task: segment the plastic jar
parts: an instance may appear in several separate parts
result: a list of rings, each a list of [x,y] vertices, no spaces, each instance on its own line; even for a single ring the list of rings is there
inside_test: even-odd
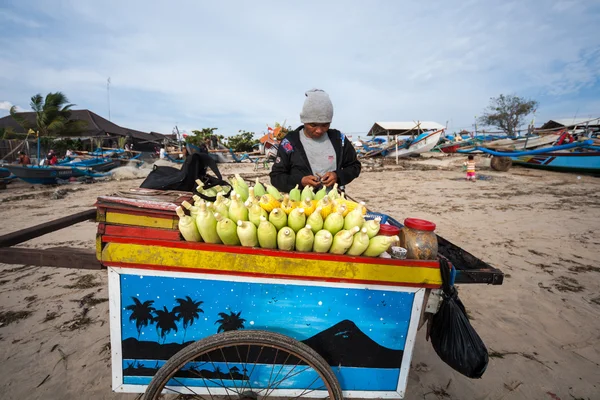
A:
[[[404,226],[401,230],[400,235],[400,245],[407,250],[407,259],[428,260],[433,260],[437,259],[438,247],[437,236],[434,232],[436,225],[429,221],[413,218],[406,218],[404,221]]]

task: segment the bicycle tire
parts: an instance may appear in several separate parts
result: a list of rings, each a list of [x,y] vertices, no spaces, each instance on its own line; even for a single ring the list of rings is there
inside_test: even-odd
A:
[[[343,400],[342,388],[328,363],[314,350],[305,344],[285,335],[267,331],[255,330],[245,330],[243,331],[232,331],[216,334],[200,340],[182,349],[172,357],[159,369],[146,389],[143,400],[158,400],[163,390],[171,378],[188,363],[201,356],[226,346],[269,346],[283,350],[305,362],[309,366],[315,370],[323,381],[329,394],[329,399],[336,400]]]

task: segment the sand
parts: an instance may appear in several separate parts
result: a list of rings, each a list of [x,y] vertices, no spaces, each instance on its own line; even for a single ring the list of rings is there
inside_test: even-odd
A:
[[[365,166],[362,175],[347,188],[350,196],[367,202],[370,207],[400,219],[415,217],[435,221],[439,234],[506,273],[503,286],[461,285],[459,290],[475,328],[489,348],[491,358],[487,371],[481,380],[470,380],[455,372],[438,358],[422,330],[418,332],[406,399],[600,399],[600,240],[597,232],[600,225],[600,179],[588,176],[515,168],[504,174],[488,170],[485,159],[478,160],[478,172],[484,180],[466,183],[461,167],[463,157],[434,156],[385,166],[374,163]],[[111,380],[106,272],[0,264],[0,399],[135,399],[137,395],[111,393]],[[93,207],[95,197],[139,186],[142,178],[47,188],[16,182],[0,193],[0,235]],[[62,246],[94,248],[96,223],[86,222],[24,243],[18,247],[44,247]],[[254,171],[251,164],[221,165],[225,176],[239,171],[244,177],[265,176],[268,170]]]

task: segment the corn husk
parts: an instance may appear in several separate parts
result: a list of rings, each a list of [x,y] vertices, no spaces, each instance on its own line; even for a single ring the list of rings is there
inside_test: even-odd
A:
[[[340,195],[338,189],[338,183],[335,183],[332,188],[329,192],[328,195],[332,200],[336,200],[340,198]]]
[[[270,194],[266,194],[261,197],[259,204],[265,211],[270,212],[275,208],[280,208],[282,204],[271,195]]]
[[[287,219],[288,219],[287,215],[283,210],[279,208],[274,208],[269,215],[269,221],[275,226],[278,231],[287,226]]]
[[[314,243],[314,234],[311,227],[308,223],[306,226],[298,231],[296,235],[296,242],[295,247],[297,251],[308,252],[312,251]]]
[[[299,189],[299,185],[295,185],[295,186],[289,193],[289,199],[292,201],[300,201],[301,199],[301,193]]]
[[[231,186],[232,186],[236,193],[240,195],[243,201],[244,201],[248,200],[249,194],[248,186],[244,180],[240,175],[236,173],[234,177],[230,179]]]
[[[319,230],[315,235],[313,247],[313,251],[319,253],[327,253],[331,247],[333,239],[333,237],[329,231],[325,230]]]
[[[224,217],[229,219],[229,206],[226,202],[224,197],[222,193],[218,193],[215,201],[212,205],[212,209],[213,211],[218,213]]]
[[[329,252],[333,254],[339,254],[337,255],[345,254],[349,249],[352,246],[354,234],[361,229],[355,226],[352,230],[341,230],[333,237],[333,241]]]
[[[365,221],[362,211],[363,210],[359,207],[351,211],[345,216],[344,221],[344,229],[348,230],[356,226],[361,227],[364,225]]]
[[[321,207],[321,215],[323,219],[327,218],[327,216],[333,212],[333,203],[329,197],[330,196],[324,196],[322,199],[317,202],[317,207]]]
[[[388,236],[380,235],[374,237],[369,240],[369,245],[362,255],[372,257],[377,257],[388,250],[388,249],[393,242],[397,242],[400,238],[397,236]]]
[[[179,217],[179,221],[178,226],[180,232],[186,241],[197,242],[201,241],[201,236],[197,228],[195,221],[192,217],[186,215],[181,207],[177,207],[176,212]]]
[[[323,187],[318,191],[316,192],[313,200],[317,200],[317,201],[322,199],[327,193],[327,189],[325,186],[321,186]]]
[[[198,207],[200,203],[204,202],[204,200],[199,196],[194,194],[192,197],[194,201],[194,206]]]
[[[301,200],[300,207],[304,208],[305,212],[305,214],[307,217],[311,215],[314,211],[316,208],[317,201],[313,200],[306,199],[302,201]]]
[[[362,228],[361,230],[354,235],[352,245],[346,253],[347,255],[356,256],[360,255],[368,248],[370,241],[369,237],[368,237],[366,228]]]
[[[237,221],[237,234],[242,246],[249,247],[257,247],[258,245],[257,227],[253,223],[249,221]]]
[[[380,227],[380,225],[381,217],[377,217],[374,219],[365,221],[364,225],[363,226],[367,229],[367,233],[370,239],[374,237],[378,234]]]
[[[198,207],[195,206],[184,200],[182,203],[182,206],[186,208],[189,212],[190,213],[190,217],[194,220],[194,224],[199,210]]]
[[[229,213],[229,218],[237,224],[237,221],[248,221],[248,210],[242,201],[240,196],[238,193],[233,200],[232,198],[231,204],[228,211]]]
[[[323,229],[325,229],[332,233],[335,236],[340,231],[344,228],[344,217],[340,211],[336,211],[328,215],[326,219],[324,220]]]
[[[217,233],[216,228],[217,222],[212,211],[208,209],[206,204],[202,204],[198,207],[199,209],[198,214],[196,219],[196,223],[199,231],[203,240],[207,243],[218,244],[223,243]]]
[[[280,201],[284,198],[283,197],[279,191],[273,186],[267,183],[266,188],[267,193],[271,195],[275,200]]]
[[[309,216],[308,217],[306,221],[306,224],[311,226],[312,230],[312,232],[316,234],[319,231],[324,228],[323,227],[324,223],[323,219],[321,215],[321,210],[318,206],[313,213]]]
[[[294,208],[290,213],[288,217],[288,226],[295,232],[297,232],[305,226],[306,222],[306,216],[303,208]]]
[[[237,235],[237,224],[230,219],[222,216],[215,212],[215,218],[217,221],[217,225],[216,227],[217,233],[222,242],[227,245],[241,245],[240,241]]]
[[[260,182],[258,178],[256,178],[254,188],[254,192],[255,196],[260,197],[267,193],[264,187]]]
[[[257,230],[257,236],[260,247],[266,249],[277,249],[277,231],[274,225],[270,222],[262,215],[260,219],[261,221]]]
[[[277,234],[277,245],[280,250],[287,250],[289,251],[294,250],[295,244],[295,233],[292,229],[288,227],[284,227],[284,228],[280,230]]]
[[[260,225],[260,217],[263,216],[266,218],[268,217],[268,213],[258,204],[254,204],[249,208],[248,213],[248,220],[251,222],[257,227]]]
[[[302,200],[302,201],[306,199],[313,200],[314,196],[314,188],[311,186],[305,186],[302,191],[300,200]]]

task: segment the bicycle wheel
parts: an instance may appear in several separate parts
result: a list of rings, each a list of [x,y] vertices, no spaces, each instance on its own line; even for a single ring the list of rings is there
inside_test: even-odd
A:
[[[194,343],[179,351],[162,366],[151,381],[144,395],[144,400],[169,399],[212,399],[219,398],[256,400],[276,397],[293,398],[329,398],[335,400],[343,399],[341,388],[332,370],[325,360],[310,347],[287,336],[267,331],[231,331],[211,336]]]

